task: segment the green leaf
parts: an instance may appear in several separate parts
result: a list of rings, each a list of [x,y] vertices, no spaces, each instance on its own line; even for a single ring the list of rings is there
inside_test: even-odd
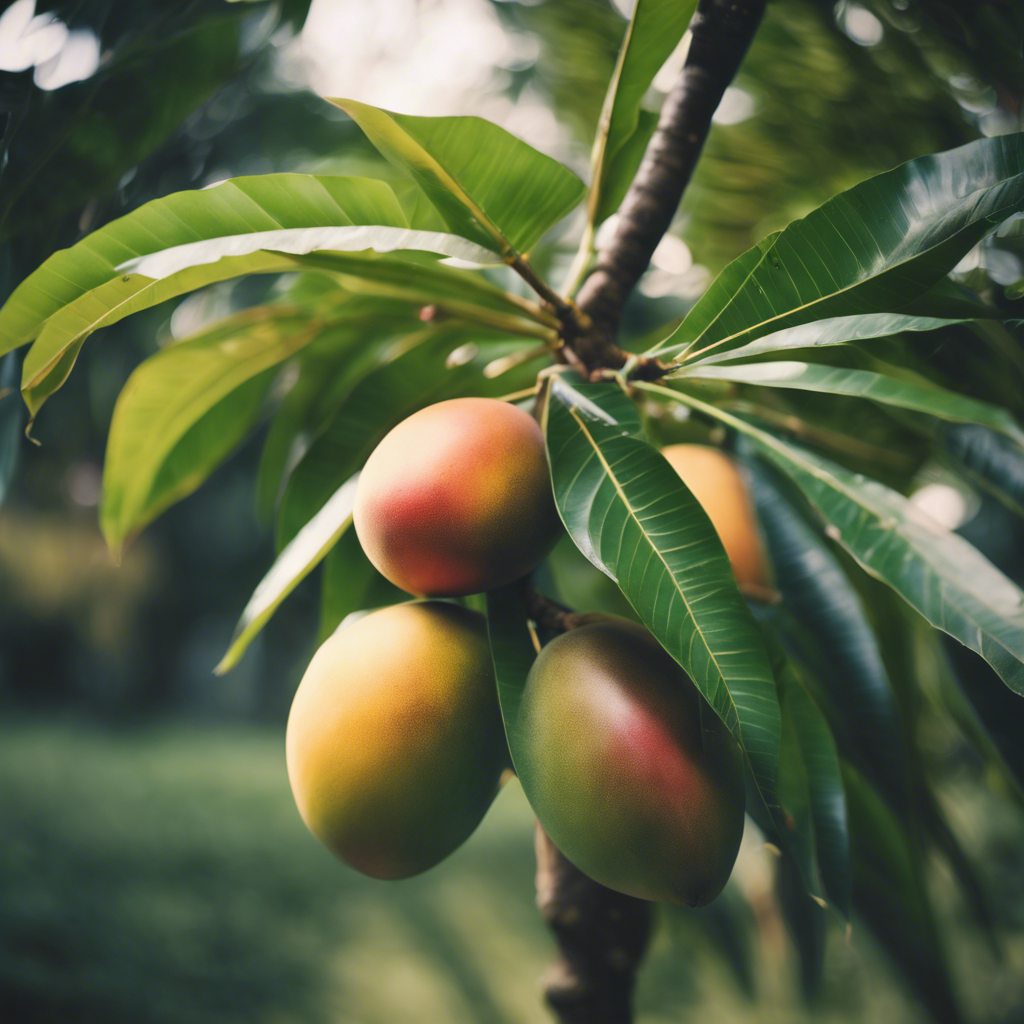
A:
[[[253,232],[303,227],[376,224],[406,227],[405,215],[387,184],[367,179],[287,174],[235,178],[208,189],[175,193],[153,201],[104,226],[70,248],[57,252],[19,286],[0,312],[0,335],[4,351],[31,341],[49,318],[91,291],[125,276],[117,268],[129,261],[176,246]],[[122,289],[119,300],[123,303],[148,283],[136,281],[132,288]]]
[[[351,379],[355,379],[379,362],[381,351],[399,333],[409,334],[422,326],[411,307],[372,297],[354,296],[345,300],[342,319],[303,348],[295,360],[298,372],[293,384],[289,387],[272,419],[262,448],[256,483],[256,512],[262,520],[269,522],[279,502],[288,476],[313,436],[322,425],[320,408],[327,393]],[[312,282],[306,279],[300,288],[290,290],[288,298],[297,300],[310,291]],[[310,278],[329,279],[320,275],[306,275]]]
[[[939,282],[978,241],[1008,216],[1024,207],[1024,133],[978,140],[948,152],[920,158],[864,181],[754,246],[725,268],[665,346],[693,357],[712,351],[727,352],[776,331],[827,318],[887,311],[896,312]]]
[[[22,408],[17,389],[18,373],[19,369],[18,358],[13,352],[0,361],[0,504],[2,504],[17,468],[22,429]]]
[[[832,367],[819,364],[793,361],[777,361],[733,366],[709,366],[694,370],[686,376],[762,386],[855,396],[952,421],[978,423],[1004,434],[1024,446],[1024,433],[1008,411],[990,403],[955,393],[921,378],[914,382],[864,370]]]
[[[808,890],[815,894],[816,880],[811,872],[815,867],[827,894],[846,918],[850,913],[850,856],[846,809],[838,752],[828,724],[783,653],[781,663],[773,661],[782,718],[782,741],[778,770],[778,797],[785,813],[784,824],[794,842],[797,863],[802,866]]]
[[[637,388],[674,398],[731,426],[752,439],[766,457],[792,479],[828,524],[828,531],[869,573],[887,583],[930,622],[982,656],[1013,691],[1024,695],[1024,593],[969,543],[939,525],[904,497],[880,483],[854,473],[814,453],[788,443],[738,417],[692,397],[638,381]]]
[[[698,357],[686,360],[685,365],[688,369],[788,350],[835,346],[888,337],[905,332],[925,332],[965,322],[961,317],[952,319],[891,313],[877,313],[858,316],[848,316],[825,319],[771,333],[739,347],[723,351],[714,349]],[[676,350],[669,348],[661,351],[663,355]]]
[[[642,113],[640,105],[657,72],[677,46],[685,33],[697,4],[696,0],[637,0],[625,34],[605,100],[592,154],[592,178],[591,209],[600,212],[591,219],[595,225],[616,209],[618,203],[605,202],[602,193],[612,191],[613,170],[620,183],[627,177],[620,168],[613,167],[615,159],[639,132]],[[649,123],[658,119],[655,115],[644,119]],[[632,169],[634,174],[639,162]]]
[[[352,513],[358,477],[358,473],[344,483],[313,518],[299,532],[280,554],[255,590],[241,615],[228,650],[214,671],[220,676],[237,664],[247,647],[273,614],[281,603],[323,558],[352,523]]]
[[[355,530],[345,530],[325,557],[322,579],[319,642],[326,640],[349,614],[356,612],[410,600],[411,596],[390,582],[378,572],[363,552]]]
[[[834,710],[831,722],[847,758],[855,756],[858,766],[868,765],[870,774],[899,806],[905,795],[903,744],[894,692],[878,644],[860,597],[828,545],[786,499],[768,467],[749,459],[747,465],[756,512],[783,603],[764,607],[759,617],[770,624],[816,679]],[[791,614],[804,629],[801,636],[795,637],[784,616]]]
[[[775,875],[775,895],[781,915],[799,958],[801,989],[806,1002],[812,1003],[820,993],[824,967],[827,917],[819,903],[808,893],[794,855],[782,849]]]
[[[486,594],[488,631],[497,689],[509,749],[514,767],[518,763],[521,740],[519,729],[519,710],[528,674],[537,654],[528,624],[528,615],[521,581]]]
[[[195,489],[214,467],[221,457],[227,454],[254,421],[270,379],[238,401],[220,405],[234,391],[297,352],[325,328],[323,323],[289,307],[262,307],[232,316],[195,336],[171,345],[142,363],[128,379],[115,406],[106,451],[100,519],[105,538],[114,551],[174,501]],[[190,466],[178,449],[183,440],[217,406],[217,410],[189,446],[197,464]],[[172,459],[178,471],[168,473]]]
[[[437,209],[452,232],[504,256],[527,251],[556,223],[581,201],[586,187],[569,170],[495,125],[476,117],[419,117],[396,114],[347,99],[329,99],[354,119],[376,148],[396,166],[409,172]]]
[[[521,349],[521,344],[488,342],[462,328],[440,326],[420,331],[397,343],[384,362],[359,378],[348,378],[331,396],[331,418],[293,471],[283,494],[278,519],[278,543],[286,543],[347,476],[359,469],[379,440],[399,421],[428,404],[467,394],[495,397],[515,391],[532,375],[526,367],[491,381],[481,377],[483,367],[491,360]],[[467,359],[449,367],[449,355],[461,348]]]
[[[990,494],[1016,514],[1024,516],[1024,453],[1019,446],[980,426],[968,425],[948,429],[942,440],[943,448],[954,461],[956,470],[980,489]]]
[[[396,197],[386,184],[368,179],[289,174],[237,178],[208,189],[178,193],[154,201],[96,231],[71,248],[54,254],[18,287],[0,313],[0,355],[37,337],[24,362],[22,387],[32,415],[66,379],[86,338],[96,330],[186,291],[240,275],[300,269],[304,254],[318,248],[391,250],[405,248],[441,249],[444,254],[488,256],[486,251],[454,237],[410,231]]]
[[[585,556],[616,582],[654,636],[681,665],[742,746],[765,803],[772,805],[781,726],[775,688],[761,635],[737,589],[723,547],[705,512],[662,455],[642,440],[642,430],[634,406],[614,384],[584,385],[553,378],[546,410],[546,430],[556,503],[569,533]]]
[[[406,251],[400,257],[370,252],[366,253],[333,252],[329,253],[311,253],[303,261],[303,266],[331,273],[342,286],[360,295],[375,294],[422,303],[460,304],[477,314],[484,310],[531,318],[557,326],[557,321],[534,303],[501,289],[479,274],[438,263],[435,256]]]
[[[853,899],[855,909],[862,915],[921,1000],[940,1024],[958,1024],[963,1018],[951,984],[949,971],[921,868],[906,830],[873,789],[850,765],[844,762],[842,768],[849,813],[853,871]]]
[[[657,126],[659,114],[641,108],[636,129],[605,165],[595,213],[593,217],[593,224],[597,226],[618,210],[638,170],[644,155]]]

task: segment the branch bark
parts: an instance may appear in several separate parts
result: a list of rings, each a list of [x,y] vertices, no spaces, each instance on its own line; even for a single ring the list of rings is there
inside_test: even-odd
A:
[[[622,313],[631,292],[649,264],[655,249],[671,223],[706,140],[714,113],[744,57],[763,16],[766,0],[701,0],[690,26],[692,36],[687,58],[676,85],[665,100],[656,130],[619,212],[615,232],[577,296],[577,306],[591,320],[591,328],[568,341],[577,357],[591,372],[604,368],[620,369],[629,357],[616,344]],[[642,378],[661,376],[660,367],[640,365],[635,375]]]
[[[766,0],[701,0],[690,26],[693,39],[677,85],[667,97],[656,130],[620,210],[617,228],[576,298],[581,317],[563,318],[565,361],[593,375],[624,366],[629,356],[615,343],[626,302],[672,220],[698,160],[721,97],[732,80],[763,17]],[[647,902],[606,889],[579,871],[560,852],[537,824],[537,904],[559,943],[560,953],[546,979],[546,998],[562,1024],[631,1024],[636,974],[650,939],[652,908]],[[533,598],[531,612],[537,622],[555,631],[576,626],[572,612]],[[637,365],[632,375],[648,379],[660,377],[665,369],[655,360]]]
[[[632,999],[637,970],[647,947],[651,930],[652,904],[602,887],[578,870],[557,849],[538,823],[536,827],[537,881],[537,905],[558,942],[560,953],[545,977],[545,998],[563,1024],[628,1024],[632,1019]]]

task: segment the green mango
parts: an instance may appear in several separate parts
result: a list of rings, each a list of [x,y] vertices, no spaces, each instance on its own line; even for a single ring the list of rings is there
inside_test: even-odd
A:
[[[613,616],[596,616],[587,624],[562,634],[542,649],[527,678],[518,718],[517,770],[525,793],[543,828],[566,857],[588,876],[609,888],[648,900],[696,906],[710,902],[724,887],[736,858],[744,823],[744,789],[741,753],[737,743],[682,669],[644,627]]]

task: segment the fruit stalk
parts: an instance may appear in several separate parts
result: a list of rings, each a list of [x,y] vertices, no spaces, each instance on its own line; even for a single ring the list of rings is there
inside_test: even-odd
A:
[[[657,245],[670,226],[710,129],[712,117],[734,76],[762,19],[767,0],[701,0],[690,24],[691,43],[680,77],[664,103],[658,124],[639,169],[620,208],[615,232],[577,295],[577,307],[591,320],[592,328],[566,340],[578,358],[592,373],[603,368],[620,369],[629,356],[616,345],[620,320],[629,295],[648,266]],[[667,370],[656,359],[641,360],[630,375],[642,379],[657,379]]]

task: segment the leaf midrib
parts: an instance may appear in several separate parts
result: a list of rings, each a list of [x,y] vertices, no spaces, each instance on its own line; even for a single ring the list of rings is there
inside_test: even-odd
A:
[[[594,437],[587,429],[583,421],[574,408],[567,407],[569,412],[590,444],[640,533],[661,562],[675,589],[686,608],[695,630],[717,672],[730,706],[735,716],[740,737],[738,737],[745,754],[749,757],[743,737],[743,730],[739,712],[728,686],[725,682],[725,677],[715,653],[710,646],[692,610],[690,603],[660,551],[649,539],[634,511],[632,506]]]
[[[691,354],[691,349],[706,335],[711,328],[732,306],[740,292],[760,268],[778,243],[778,238],[763,254],[727,302],[701,332],[673,361],[684,362],[690,357],[695,358],[767,325],[841,295],[899,269],[932,252],[941,245],[954,239],[981,220],[989,219],[1001,211],[994,211],[985,217],[970,221],[957,231],[938,242],[904,259],[887,266],[881,272],[860,279],[847,286],[828,293],[810,302],[792,307],[785,312],[758,322],[743,330],[720,339]],[[961,198],[957,205],[965,205],[970,200],[991,189],[995,185],[976,190]],[[1024,176],[1017,174],[1001,180],[997,185],[1002,185]],[[659,345],[646,354],[650,355],[661,350]]]

